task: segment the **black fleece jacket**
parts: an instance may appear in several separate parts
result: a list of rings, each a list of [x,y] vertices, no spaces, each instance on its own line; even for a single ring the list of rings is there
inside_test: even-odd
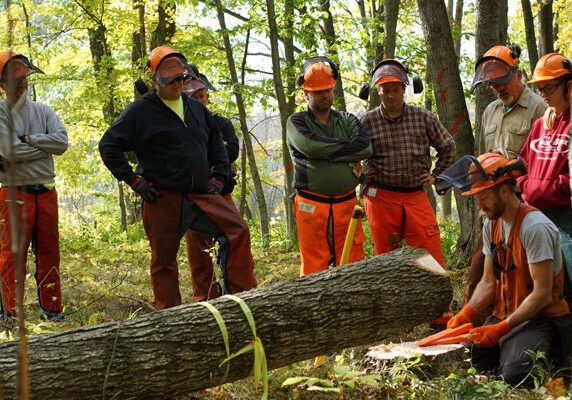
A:
[[[217,128],[212,115],[201,103],[183,94],[184,114],[184,123],[153,91],[126,107],[105,133],[99,143],[99,151],[106,166],[116,178],[131,184],[138,174],[159,187],[183,193],[205,193],[209,179],[213,177],[223,182],[228,180],[229,162],[222,136]],[[134,173],[123,153],[133,151],[137,158],[138,164]]]

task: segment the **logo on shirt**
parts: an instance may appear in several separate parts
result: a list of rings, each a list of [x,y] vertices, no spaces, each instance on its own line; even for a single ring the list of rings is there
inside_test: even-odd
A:
[[[531,141],[530,146],[531,150],[537,153],[544,154],[553,154],[555,153],[564,154],[568,153],[569,149],[569,145],[570,137],[565,134],[548,134],[536,139]]]

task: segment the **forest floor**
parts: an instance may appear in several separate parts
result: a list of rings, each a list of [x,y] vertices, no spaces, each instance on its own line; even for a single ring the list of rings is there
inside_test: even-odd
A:
[[[551,380],[546,372],[540,369],[534,372],[535,389],[511,388],[499,380],[477,374],[468,361],[468,355],[439,362],[425,358],[400,359],[390,364],[374,366],[363,359],[368,347],[348,348],[337,354],[330,355],[323,366],[315,368],[312,360],[300,362],[269,372],[269,399],[472,399],[476,398],[539,399],[570,398],[559,380]],[[149,279],[149,253],[147,241],[139,223],[131,227],[127,233],[111,228],[106,230],[85,224],[74,227],[63,224],[61,243],[62,262],[61,271],[66,320],[63,324],[41,321],[38,311],[33,271],[28,275],[26,294],[27,326],[29,334],[57,333],[83,326],[131,318],[152,312],[152,294]],[[275,281],[297,277],[299,270],[299,252],[286,249],[290,246],[282,233],[282,225],[274,225],[269,249],[262,250],[256,226],[252,226],[253,252],[259,284],[266,285]],[[202,400],[259,399],[262,390],[254,388],[251,377],[237,382],[179,397],[178,400]],[[185,303],[191,302],[191,286],[183,243],[179,256],[181,294]],[[452,253],[458,234],[456,224],[449,222],[441,225],[443,247],[447,258]],[[452,270],[451,274],[454,288],[454,299],[461,302],[466,271]],[[425,324],[395,340],[415,340],[434,332]],[[13,340],[16,332],[4,326],[0,331],[0,341]],[[372,243],[366,241],[366,254],[373,254]],[[32,268],[31,255],[27,263]]]

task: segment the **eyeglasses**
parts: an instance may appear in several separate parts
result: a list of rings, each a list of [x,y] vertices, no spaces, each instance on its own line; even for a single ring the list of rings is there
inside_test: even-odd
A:
[[[538,91],[542,94],[543,93],[547,94],[549,95],[554,93],[557,88],[557,87],[561,85],[561,83],[558,83],[554,84],[546,85],[543,87],[537,86]]]
[[[503,245],[499,245],[495,243],[491,243],[490,247],[492,255],[493,262],[493,266],[494,274],[496,279],[500,279],[501,273],[508,273],[514,270],[515,266],[513,260],[511,248],[508,246]]]

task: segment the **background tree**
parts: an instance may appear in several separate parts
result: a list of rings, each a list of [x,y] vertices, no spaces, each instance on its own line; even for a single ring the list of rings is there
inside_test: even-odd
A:
[[[539,51],[539,55],[543,55],[554,52],[554,23],[553,0],[542,0],[540,3],[540,10],[538,15],[539,25],[539,43],[538,47]]]

